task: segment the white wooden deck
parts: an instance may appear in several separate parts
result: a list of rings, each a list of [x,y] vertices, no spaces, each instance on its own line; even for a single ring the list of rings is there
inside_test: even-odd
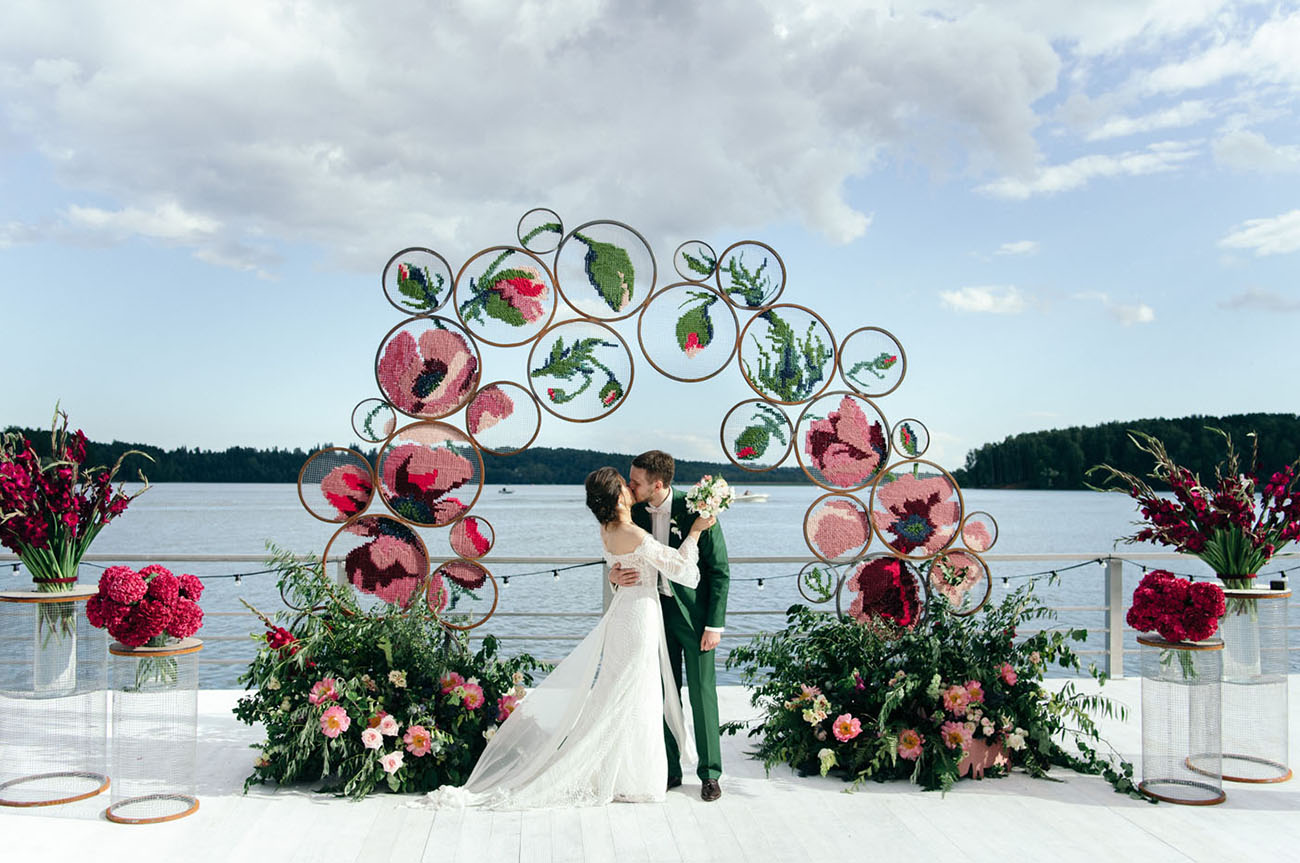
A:
[[[178,822],[144,826],[113,825],[99,817],[105,798],[44,811],[0,810],[0,861],[70,859],[77,851],[96,860],[262,861],[269,863],[300,861],[619,861],[914,861],[1147,860],[1279,861],[1300,859],[1300,781],[1258,786],[1227,783],[1228,802],[1216,807],[1155,806],[1115,794],[1102,780],[1062,772],[1057,783],[1017,775],[1001,780],[965,781],[945,797],[900,782],[866,785],[849,794],[843,782],[815,777],[801,778],[782,768],[765,777],[762,766],[744,756],[745,737],[724,738],[724,798],[709,805],[698,800],[698,784],[688,781],[661,805],[620,805],[578,810],[526,812],[436,811],[409,807],[409,798],[383,794],[358,803],[312,793],[309,787],[239,792],[261,734],[238,723],[230,713],[237,691],[200,692],[200,811]],[[1128,723],[1106,723],[1107,738],[1138,765],[1140,680],[1128,679],[1106,685],[1106,693],[1133,709]],[[750,715],[745,690],[726,686],[720,694],[723,720]],[[1290,680],[1292,718],[1300,715],[1300,674]],[[1297,764],[1296,722],[1292,719],[1291,764]]]

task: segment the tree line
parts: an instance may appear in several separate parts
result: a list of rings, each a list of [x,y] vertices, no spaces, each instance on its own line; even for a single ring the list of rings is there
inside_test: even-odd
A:
[[[140,470],[153,482],[296,483],[301,468],[311,454],[334,444],[325,443],[310,449],[231,447],[221,451],[183,447],[167,450],[146,444],[113,441],[109,443],[90,441],[87,448],[87,465],[112,465],[125,453],[133,449],[146,453],[152,460],[128,455],[117,480],[135,481]],[[493,484],[581,484],[591,469],[610,464],[626,472],[633,455],[571,448],[533,447],[514,456],[501,456],[483,452],[485,482]],[[678,460],[676,484],[691,484],[704,474],[720,475],[741,488],[762,483],[806,483],[802,470],[797,467],[778,468],[764,473],[751,473],[728,464]],[[50,452],[50,431],[11,426],[4,431],[22,434],[43,458]],[[363,453],[373,466],[376,462],[377,448],[364,449],[354,442],[347,447]]]
[[[1134,446],[1127,435],[1134,430],[1153,435],[1163,442],[1174,461],[1198,474],[1204,482],[1212,482],[1215,466],[1224,460],[1226,452],[1224,438],[1210,429],[1217,428],[1229,433],[1246,469],[1251,469],[1252,440],[1247,434],[1254,432],[1258,440],[1259,470],[1269,474],[1300,457],[1300,415],[1280,413],[1252,413],[1217,417],[1197,415],[1177,419],[1156,418],[1017,434],[998,442],[987,443],[967,454],[965,465],[952,473],[962,487],[1042,489],[1085,489],[1085,471],[1103,462],[1141,477],[1151,472],[1152,459]]]

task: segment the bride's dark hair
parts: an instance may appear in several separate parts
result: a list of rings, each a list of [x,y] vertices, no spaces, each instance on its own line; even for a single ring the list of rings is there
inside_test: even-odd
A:
[[[624,484],[622,477],[614,467],[606,466],[589,473],[585,481],[587,505],[600,524],[604,525],[617,520],[617,506]]]

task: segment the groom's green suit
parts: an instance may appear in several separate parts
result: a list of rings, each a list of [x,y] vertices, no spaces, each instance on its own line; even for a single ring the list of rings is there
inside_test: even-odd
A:
[[[700,580],[695,589],[669,582],[673,596],[661,596],[668,652],[679,694],[682,684],[684,662],[698,758],[697,775],[702,779],[717,779],[721,774],[720,736],[716,686],[715,651],[701,652],[700,643],[706,627],[724,628],[729,582],[729,569],[726,547],[720,525],[716,524],[701,535],[698,543]],[[688,533],[696,517],[688,511],[684,492],[673,491],[668,544],[677,549]],[[669,778],[681,778],[680,753],[675,739],[665,726]],[[633,523],[652,533],[652,516],[643,501],[632,508]]]

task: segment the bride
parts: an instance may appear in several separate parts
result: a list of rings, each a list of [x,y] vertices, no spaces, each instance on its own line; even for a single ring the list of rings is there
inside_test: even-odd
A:
[[[605,563],[635,570],[640,578],[618,590],[598,625],[515,709],[491,739],[463,787],[442,786],[428,795],[433,805],[517,809],[604,804],[613,801],[644,802],[664,800],[668,768],[663,730],[665,720],[683,753],[694,753],[669,665],[657,580],[658,574],[692,588],[699,582],[697,538],[715,519],[699,517],[678,550],[664,545],[631,522],[632,492],[613,467],[601,467],[586,477],[587,505],[600,524]]]

